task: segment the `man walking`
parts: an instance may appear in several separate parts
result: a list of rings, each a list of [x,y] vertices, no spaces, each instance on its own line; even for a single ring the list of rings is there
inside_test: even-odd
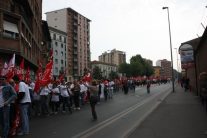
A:
[[[16,96],[16,94],[14,88],[6,82],[6,77],[2,76],[0,76],[0,124],[3,131],[1,135],[2,137],[3,138],[7,138],[9,133],[10,125],[10,103],[15,100]]]
[[[16,74],[13,78],[13,80],[17,83],[15,84],[19,85],[18,99],[17,100],[19,104],[20,109],[21,125],[20,132],[16,135],[25,135],[29,134],[29,119],[28,114],[29,108],[31,101],[29,89],[28,85],[26,84],[22,81],[20,81],[18,76]]]

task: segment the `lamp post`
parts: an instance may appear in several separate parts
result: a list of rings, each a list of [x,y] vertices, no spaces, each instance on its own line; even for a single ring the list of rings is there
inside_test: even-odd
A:
[[[178,78],[179,71],[178,58],[178,52],[177,48],[173,48],[176,50],[177,62],[177,80]]]
[[[172,48],[171,34],[170,21],[169,12],[169,8],[168,7],[164,7],[161,9],[165,10],[163,9],[167,9],[168,17],[169,31],[170,45],[171,58],[171,62],[172,66],[171,64],[172,74],[172,84],[173,92],[175,92],[174,83],[174,74],[173,65],[173,61]]]

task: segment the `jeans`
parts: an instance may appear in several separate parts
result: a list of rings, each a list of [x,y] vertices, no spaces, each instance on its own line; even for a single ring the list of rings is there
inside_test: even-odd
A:
[[[113,89],[108,88],[110,89],[109,90],[108,95],[109,99],[112,99],[113,97]]]
[[[20,110],[21,124],[20,132],[22,132],[24,134],[28,134],[29,132],[29,120],[28,113],[29,107],[29,103],[23,103],[25,104],[20,104]]]
[[[2,128],[2,138],[7,138],[9,133],[10,125],[10,106],[3,106],[5,107],[1,107],[0,110],[0,124]]]

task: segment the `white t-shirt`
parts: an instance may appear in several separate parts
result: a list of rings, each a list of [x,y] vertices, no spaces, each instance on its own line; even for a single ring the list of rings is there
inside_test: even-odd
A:
[[[46,97],[49,93],[50,91],[45,85],[45,87],[41,89],[40,94],[41,95],[45,95]]]
[[[31,101],[29,89],[28,84],[27,86],[24,82],[20,82],[19,85],[19,92],[24,92],[25,94],[25,95],[21,101],[19,102],[22,103],[31,103]]]
[[[83,84],[80,84],[80,93],[86,92],[87,91],[87,87]]]
[[[52,89],[53,95],[52,93],[51,101],[55,102],[59,102],[59,95],[56,95],[60,93],[59,88],[55,87],[57,88]]]
[[[67,87],[63,85],[58,86],[60,87],[60,92],[61,96],[65,97],[69,97],[68,90],[67,92]]]

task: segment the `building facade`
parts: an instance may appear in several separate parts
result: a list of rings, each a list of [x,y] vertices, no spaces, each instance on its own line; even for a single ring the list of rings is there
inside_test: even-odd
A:
[[[15,53],[16,55],[16,64],[18,67],[23,57],[25,61],[25,67],[29,66],[31,70],[31,74],[35,75],[34,74],[34,73],[37,69],[38,61],[43,58],[43,53],[42,55],[43,50],[42,47],[44,43],[49,41],[48,39],[44,40],[43,33],[43,27],[42,18],[42,0],[1,0],[0,3],[0,51],[1,57],[3,61],[4,62],[11,58],[12,54]],[[48,46],[47,44],[44,46]]]
[[[101,53],[103,54],[99,56],[99,61],[101,62],[113,64],[117,65],[117,66],[123,63],[126,63],[126,56],[125,52],[114,49],[109,52],[107,52]]]
[[[153,66],[154,70],[154,77],[159,78],[161,75],[161,67],[159,66]]]
[[[93,61],[91,62],[92,70],[97,66],[98,67],[99,67],[102,73],[102,77],[105,78],[109,78],[109,74],[113,71],[113,72],[117,72],[118,70],[118,69],[117,65],[108,63],[106,63],[98,61]]]
[[[49,26],[61,31],[66,32],[67,36],[66,40],[67,42],[66,47],[67,45],[67,68],[66,73],[68,77],[68,80],[77,79],[83,76],[84,74],[84,70],[90,68],[90,63],[91,59],[90,52],[90,20],[74,10],[70,8],[64,8],[66,9],[62,9],[46,13],[47,23],[48,21]]]
[[[156,62],[156,66],[160,66],[161,67],[160,76],[161,77],[165,78],[169,79],[167,78],[171,79],[172,77],[172,76],[171,61],[169,61],[165,59],[161,60],[159,60]]]
[[[66,41],[67,35],[66,33],[51,27],[49,27],[50,33],[50,34],[52,41],[51,45],[53,50],[53,74],[54,78],[58,78],[59,75],[65,72],[65,71],[67,67],[67,48],[66,43],[67,43]]]

